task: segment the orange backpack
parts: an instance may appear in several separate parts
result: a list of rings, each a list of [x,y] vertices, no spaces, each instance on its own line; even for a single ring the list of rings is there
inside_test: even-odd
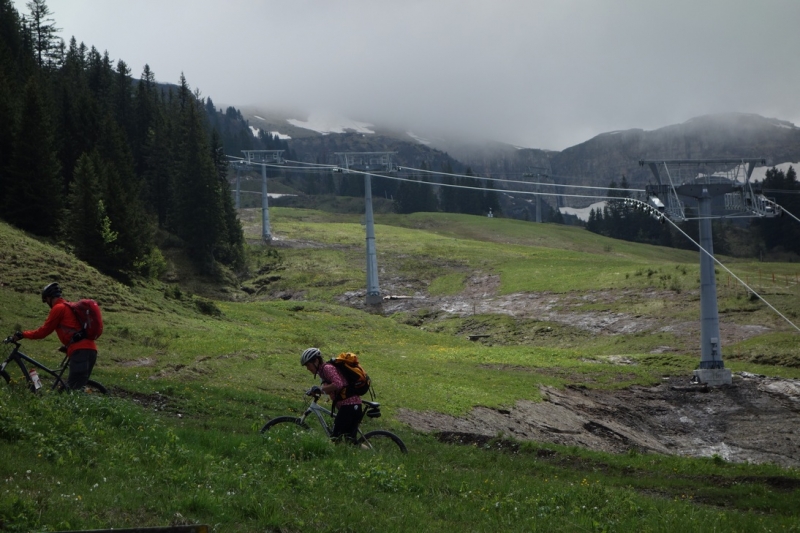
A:
[[[371,381],[365,370],[360,364],[358,358],[355,354],[349,352],[345,352],[340,354],[335,358],[330,359],[329,363],[334,365],[340,372],[347,382],[347,386],[340,391],[338,400],[342,400],[354,396],[362,396],[366,394],[370,391]]]

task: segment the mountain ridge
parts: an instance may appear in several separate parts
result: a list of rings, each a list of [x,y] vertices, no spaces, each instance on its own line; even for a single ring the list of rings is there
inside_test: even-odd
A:
[[[424,162],[433,170],[449,160],[455,169],[471,168],[475,174],[516,180],[527,173],[557,183],[603,187],[624,177],[633,187],[641,187],[653,180],[649,169],[639,166],[639,160],[647,159],[765,158],[768,167],[800,161],[800,128],[791,122],[750,113],[735,112],[701,115],[682,122],[650,130],[635,128],[605,132],[561,151],[519,147],[499,141],[480,141],[426,135],[421,132],[410,132],[364,121],[342,120],[339,131],[323,132],[302,127],[304,123],[313,128],[314,115],[283,113],[274,114],[254,108],[245,108],[242,113],[251,123],[291,137],[289,144],[299,158],[309,161],[336,163],[331,154],[336,151],[394,151],[398,153],[397,160],[402,165],[417,166]],[[585,203],[580,199],[570,199],[565,205],[580,207]]]

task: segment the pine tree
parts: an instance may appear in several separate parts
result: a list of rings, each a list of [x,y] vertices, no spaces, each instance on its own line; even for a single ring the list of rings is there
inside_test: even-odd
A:
[[[52,13],[44,0],[31,0],[25,4],[30,12],[30,21],[29,28],[38,64],[40,68],[54,68],[60,65],[60,52],[63,48],[63,41],[57,37],[57,33],[61,30],[55,26],[53,19],[51,17]]]
[[[100,115],[96,104],[89,91],[86,76],[86,48],[82,43],[79,47],[73,37],[66,53],[63,67],[59,70],[56,91],[58,100],[57,115],[57,142],[59,146],[59,157],[62,167],[65,190],[69,190],[77,160],[83,154],[91,152],[98,142]]]
[[[419,185],[409,181],[401,181],[394,196],[394,208],[397,213],[404,214],[414,213],[419,211],[418,197]],[[417,180],[415,176],[411,175],[407,178],[410,180]]]
[[[54,236],[59,232],[62,213],[64,192],[60,166],[56,153],[52,123],[47,105],[42,93],[37,77],[32,77],[26,86],[19,128],[15,140],[13,153],[8,170],[3,215],[8,221],[24,229],[42,236]]]
[[[130,70],[127,65],[123,60],[118,60],[116,69],[113,90],[115,103],[114,108],[116,121],[121,127],[129,141],[135,137],[136,129],[134,114],[134,109],[132,85]]]
[[[181,83],[178,90],[178,100],[180,108],[180,137],[181,141],[178,154],[179,162],[175,182],[175,226],[180,237],[186,241],[195,260],[205,272],[210,273],[213,269],[215,247],[224,234],[224,213],[219,191],[219,179],[210,154],[209,144],[203,126],[202,118],[188,89],[185,78],[181,75]]]
[[[110,224],[110,230],[116,234],[113,251],[110,258],[110,268],[120,272],[136,272],[149,255],[153,246],[153,232],[140,196],[141,184],[140,179],[134,174],[132,157],[124,134],[118,124],[109,115],[101,126],[101,141],[98,145],[98,150],[102,155],[102,161],[95,161],[95,168],[101,174],[100,179],[103,192],[102,198]]]
[[[244,266],[244,234],[237,215],[228,180],[228,161],[225,155],[220,136],[216,129],[212,133],[210,144],[212,160],[217,172],[217,177],[219,181],[219,189],[220,201],[223,211],[223,228],[221,232],[221,237],[216,244],[214,254],[215,258],[222,263],[238,267]]]
[[[74,247],[76,256],[100,268],[104,267],[106,245],[113,245],[116,236],[111,232],[110,225],[100,193],[98,174],[93,160],[100,160],[96,153],[91,157],[84,153],[77,162],[74,174],[74,178],[69,197],[69,213],[67,217],[67,235]]]
[[[771,251],[800,253],[800,228],[793,218],[785,214],[783,216],[753,220],[752,225],[763,240],[765,248]],[[795,191],[800,191],[800,187],[795,169],[791,166],[786,173],[774,167],[768,170],[762,184],[763,189],[769,190],[767,195],[774,198],[781,207],[796,216],[800,216],[800,195]]]
[[[13,151],[14,133],[14,126],[17,122],[18,90],[18,84],[21,74],[16,58],[22,52],[22,38],[18,14],[8,0],[0,0],[0,207],[4,204],[5,191],[7,184],[7,175]]]
[[[589,211],[588,221],[587,219],[586,229],[594,233],[601,234],[602,232],[602,212],[593,208]]]

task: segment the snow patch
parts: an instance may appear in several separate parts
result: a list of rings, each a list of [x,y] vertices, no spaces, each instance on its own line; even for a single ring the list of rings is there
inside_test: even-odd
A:
[[[581,220],[585,222],[588,221],[589,216],[591,209],[602,211],[608,202],[604,201],[600,202],[594,203],[587,207],[583,208],[561,207],[560,206],[559,211],[563,214],[567,214],[577,216]]]
[[[425,145],[429,145],[432,143],[431,142],[423,138],[416,135],[410,131],[407,131],[406,134],[413,139],[419,143]]]
[[[347,131],[354,131],[358,133],[372,134],[376,133],[370,129],[373,125],[369,123],[360,122],[339,117],[320,115],[310,115],[308,121],[303,121],[296,119],[287,119],[288,123],[294,126],[318,132],[322,134],[337,133],[344,133]]]
[[[266,121],[266,119],[257,115],[254,115],[254,117],[260,120],[265,121]]]
[[[270,131],[269,134],[282,140],[286,140],[291,139],[291,136],[283,134],[278,131]],[[249,126],[250,129],[254,137],[258,138],[262,130],[259,128],[253,126]],[[260,118],[259,116],[255,118]]]

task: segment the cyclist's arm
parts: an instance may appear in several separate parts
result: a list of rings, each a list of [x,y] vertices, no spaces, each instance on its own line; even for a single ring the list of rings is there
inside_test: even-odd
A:
[[[319,373],[322,383],[320,387],[324,393],[328,394],[333,401],[339,392],[346,384],[337,371],[332,365],[324,364]]]
[[[320,387],[324,393],[328,394],[330,396],[334,395],[337,391],[338,393],[339,388],[335,385],[331,383],[323,383]]]
[[[24,331],[22,332],[23,338],[30,339],[41,339],[46,337],[53,332],[60,323],[64,308],[62,305],[54,305],[51,309],[43,325],[37,329]]]

